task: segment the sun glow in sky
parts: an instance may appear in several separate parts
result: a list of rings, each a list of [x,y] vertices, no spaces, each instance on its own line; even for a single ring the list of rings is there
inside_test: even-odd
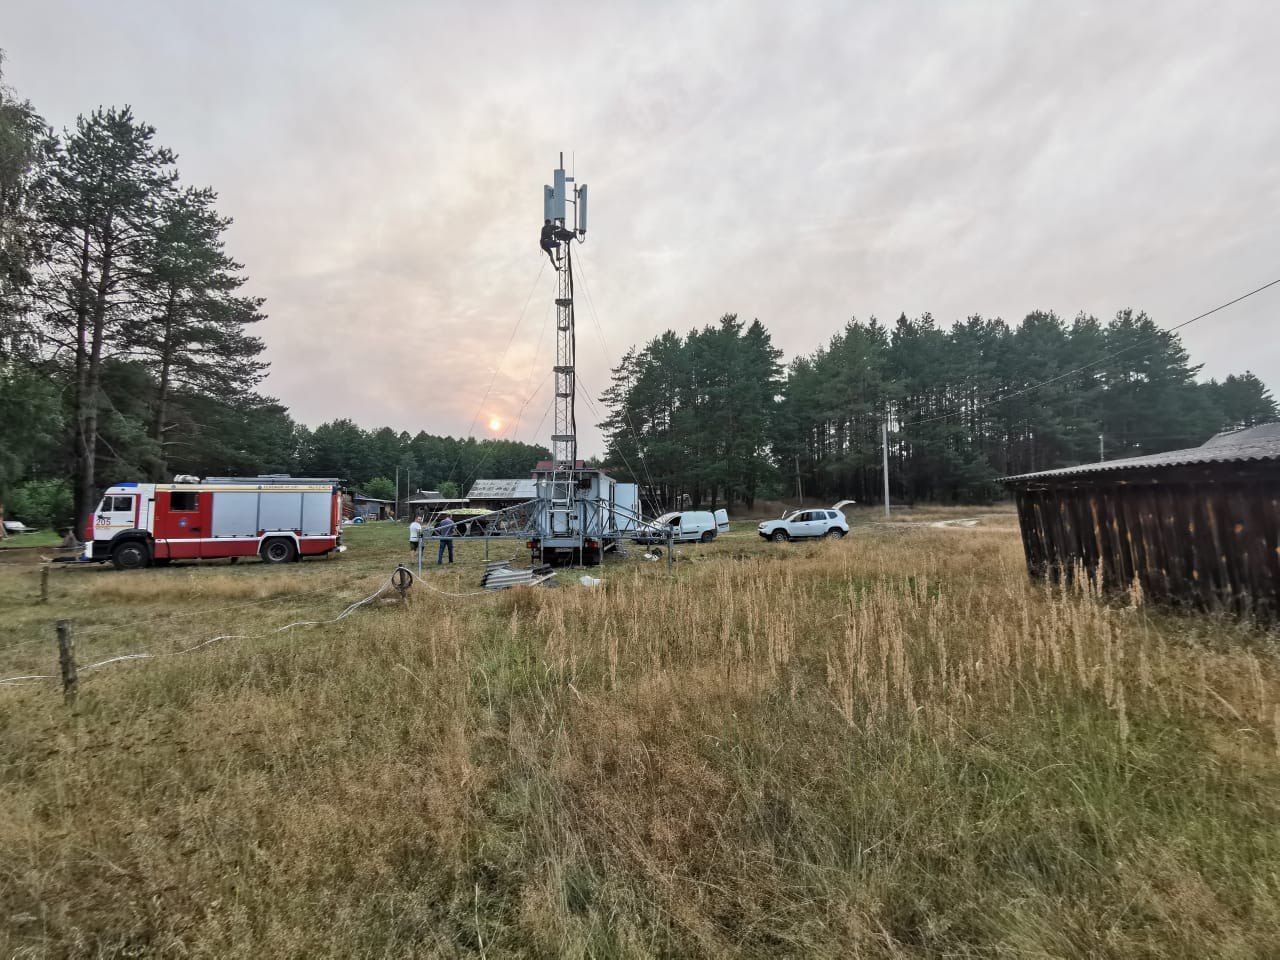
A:
[[[495,415],[491,417],[488,422],[488,427],[490,431],[496,433],[500,431],[503,425],[501,418]]]

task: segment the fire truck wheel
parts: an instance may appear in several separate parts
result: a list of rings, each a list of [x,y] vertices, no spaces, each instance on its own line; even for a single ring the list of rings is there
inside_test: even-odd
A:
[[[146,544],[138,541],[128,541],[117,545],[113,550],[111,557],[113,565],[119,570],[129,570],[140,569],[149,565],[150,555]]]
[[[271,564],[279,564],[294,561],[296,554],[296,549],[292,540],[281,538],[274,538],[266,541],[262,548],[261,554],[264,561]]]

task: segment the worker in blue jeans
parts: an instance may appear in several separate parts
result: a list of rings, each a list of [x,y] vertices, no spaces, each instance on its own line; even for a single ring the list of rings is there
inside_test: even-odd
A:
[[[452,535],[455,526],[449,514],[444,514],[435,527],[435,532],[439,538],[439,547],[437,565],[441,565],[447,548],[449,557],[449,564],[454,563],[453,539]]]

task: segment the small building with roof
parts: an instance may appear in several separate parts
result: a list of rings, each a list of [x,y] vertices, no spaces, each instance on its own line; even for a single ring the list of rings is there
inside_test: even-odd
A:
[[[467,495],[468,502],[473,506],[497,510],[527,502],[537,497],[537,481],[530,477],[517,479],[476,479]]]
[[[427,490],[419,490],[405,499],[404,503],[410,519],[418,515],[428,518],[434,517],[453,510],[467,508],[468,502],[466,498],[452,498],[442,496],[439,491]]]
[[[353,519],[357,516],[369,521],[394,519],[395,500],[391,500],[371,497],[356,493],[350,495],[350,510],[349,517]]]
[[[1111,588],[1124,589],[1137,581],[1148,598],[1201,610],[1224,610],[1265,620],[1280,620],[1280,422],[1217,435],[1199,447],[1012,476],[1002,480],[1015,494],[1027,568],[1032,577],[1056,581],[1082,570]]]

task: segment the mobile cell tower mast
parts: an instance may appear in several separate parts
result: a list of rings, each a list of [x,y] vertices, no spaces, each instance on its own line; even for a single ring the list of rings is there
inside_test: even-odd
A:
[[[621,535],[618,512],[620,492],[626,504],[633,500],[634,485],[619,485],[602,470],[589,468],[578,459],[575,406],[576,396],[573,245],[583,242],[586,233],[588,188],[566,173],[561,152],[559,167],[553,172],[553,183],[543,187],[544,248],[557,270],[556,317],[556,357],[553,369],[555,418],[551,440],[551,460],[538,466],[533,475],[537,485],[537,532],[530,544],[539,559],[576,559],[583,563],[600,562],[605,551],[616,546]]]
[[[559,239],[563,240],[563,256],[559,256],[559,248],[555,250],[558,276],[556,306],[557,345],[554,372],[554,421],[551,450],[553,467],[557,478],[564,474],[566,479],[577,469],[575,341],[574,290],[572,251],[574,239],[583,243],[587,226],[587,184],[577,185],[574,177],[566,175],[561,152],[559,167],[553,172],[553,184],[543,187],[544,220],[550,220],[559,230]],[[567,207],[571,202],[573,209],[573,229],[567,227]]]
[[[551,184],[543,187],[544,224],[540,241],[557,274],[556,304],[556,356],[553,368],[555,414],[549,460],[538,463],[532,474],[536,492],[531,500],[455,523],[447,533],[424,529],[421,540],[476,536],[488,539],[525,539],[536,562],[602,563],[606,551],[618,549],[625,536],[658,529],[642,516],[637,482],[618,483],[601,468],[588,467],[578,459],[575,406],[576,396],[573,244],[583,242],[586,233],[588,189],[565,172],[562,153]],[[664,527],[670,564],[671,531]]]

